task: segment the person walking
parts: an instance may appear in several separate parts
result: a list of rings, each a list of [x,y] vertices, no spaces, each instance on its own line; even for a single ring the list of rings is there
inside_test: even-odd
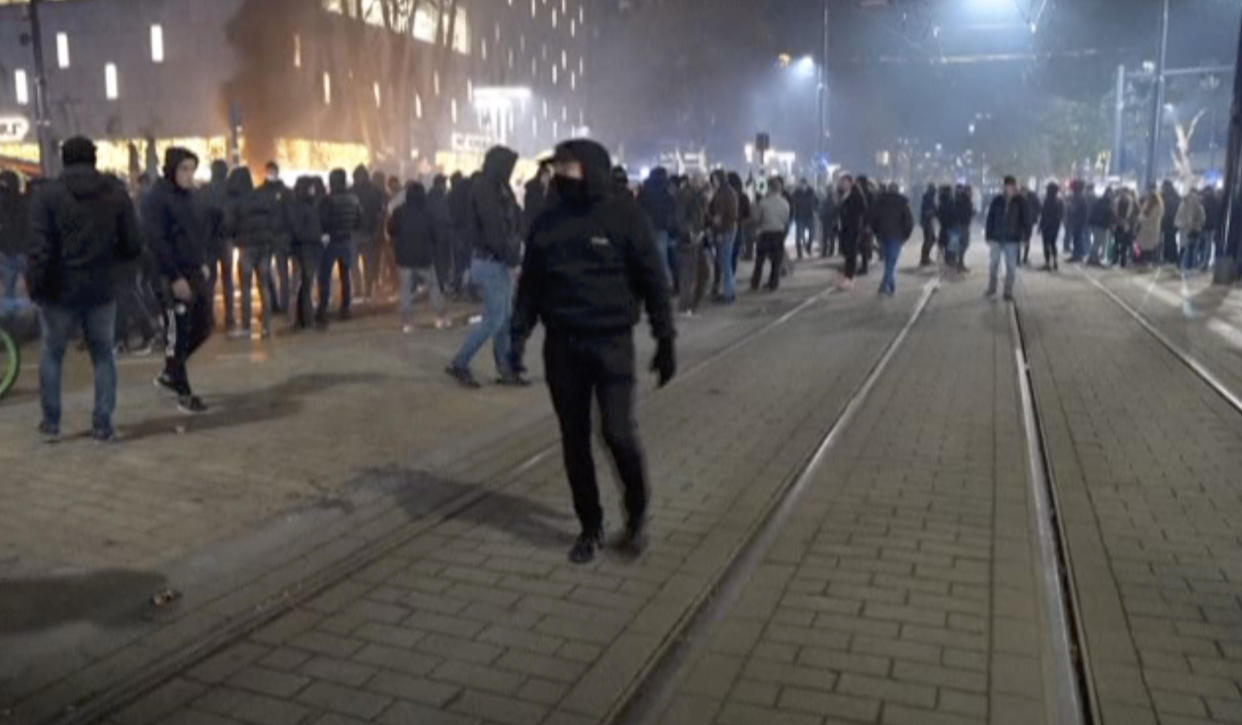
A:
[[[439,329],[444,326],[444,310],[441,291],[434,263],[437,247],[441,242],[437,235],[437,224],[428,206],[425,188],[419,183],[413,182],[406,185],[404,203],[393,212],[388,223],[388,232],[393,242],[399,278],[398,294],[403,333],[408,334],[414,330],[414,296],[418,285],[426,286],[435,316],[435,326]]]
[[[455,297],[461,297],[467,294],[465,279],[471,263],[472,256],[471,239],[469,230],[471,217],[470,204],[472,179],[456,171],[451,178],[451,189],[447,195],[447,201],[453,225],[452,266],[450,289]]]
[[[26,274],[29,248],[29,196],[23,192],[18,176],[15,172],[7,170],[0,173],[0,317],[17,316],[27,305],[17,297],[18,281]]]
[[[1122,188],[1117,195],[1114,225],[1114,244],[1113,257],[1120,268],[1126,268],[1133,249],[1136,228],[1138,221],[1138,205],[1131,191],[1127,188]]]
[[[868,209],[867,201],[860,187],[854,184],[852,176],[846,175],[840,179],[841,196],[843,200],[840,206],[840,245],[844,261],[843,276],[837,285],[844,290],[853,289],[858,264],[859,247],[862,243]]]
[[[210,167],[211,180],[196,192],[196,205],[204,212],[208,227],[207,246],[206,250],[209,273],[207,280],[210,298],[213,302],[217,280],[221,285],[224,317],[224,329],[232,336],[241,336],[236,324],[235,299],[235,283],[237,272],[234,260],[235,248],[227,226],[226,209],[228,202],[228,183],[229,167],[224,160],[214,160]]]
[[[713,235],[713,247],[715,254],[715,272],[713,285],[714,301],[724,304],[732,304],[736,299],[736,289],[733,268],[733,252],[737,237],[740,204],[737,193],[728,183],[725,172],[717,169],[711,176],[713,195],[709,210]]]
[[[798,183],[792,195],[792,209],[795,233],[796,253],[797,260],[801,260],[805,251],[806,255],[810,256],[812,252],[814,237],[816,209],[818,205],[818,200],[814,191],[806,178],[801,178]]]
[[[323,230],[320,218],[319,205],[323,197],[322,181],[318,177],[302,176],[295,183],[292,201],[288,207],[291,248],[298,271],[298,283],[294,330],[305,330],[313,324],[314,314],[314,303],[313,287],[319,272],[323,250]]]
[[[1057,241],[1065,214],[1065,205],[1059,196],[1060,186],[1054,182],[1047,184],[1044,200],[1041,207],[1041,214],[1039,225],[1043,242],[1044,266],[1045,271],[1059,270]]]
[[[1088,266],[1102,266],[1104,256],[1109,248],[1111,231],[1115,225],[1114,192],[1112,188],[1107,188],[1102,196],[1095,199],[1091,205],[1089,221],[1091,236],[1091,245],[1090,252],[1087,262]]]
[[[960,246],[960,240],[954,237],[957,233],[956,224],[956,209],[954,191],[952,186],[945,184],[938,189],[937,200],[937,215],[938,231],[937,240],[941,262],[946,265],[955,265],[954,255]]]
[[[1162,225],[1163,239],[1163,263],[1176,265],[1179,261],[1178,242],[1178,228],[1176,222],[1182,201],[1181,196],[1171,180],[1165,180],[1162,185],[1161,192],[1163,199],[1165,214]]]
[[[260,302],[260,329],[262,339],[270,338],[273,300],[271,294],[271,258],[277,232],[283,225],[280,208],[275,205],[274,197],[255,188],[249,168],[242,166],[233,170],[229,177],[227,217],[229,229],[239,251],[240,267],[238,290],[241,298],[240,338],[248,339],[251,335],[252,318],[252,280],[257,283]]]
[[[734,281],[737,279],[737,267],[744,247],[753,244],[752,239],[754,235],[752,200],[744,187],[740,175],[735,172],[729,172],[726,177],[728,184],[737,196],[738,200],[738,221],[731,259],[731,264]]]
[[[1196,258],[1196,264],[1201,271],[1207,271],[1211,266],[1214,254],[1219,258],[1218,242],[1223,225],[1224,207],[1221,196],[1215,188],[1205,184],[1199,193],[1205,212],[1205,221]]]
[[[679,310],[689,316],[697,312],[705,295],[711,271],[704,242],[707,231],[708,203],[705,180],[697,175],[684,181],[676,196],[678,213],[678,261],[676,278],[679,294]]]
[[[1008,175],[1004,180],[1003,193],[994,198],[989,208],[986,224],[986,240],[990,248],[989,282],[985,295],[990,298],[995,297],[997,289],[999,266],[1003,256],[1006,268],[1004,298],[1007,302],[1013,299],[1013,291],[1016,280],[1019,247],[1024,229],[1029,228],[1027,205],[1014,177]]]
[[[1025,191],[1024,198],[1027,205],[1028,216],[1027,220],[1030,225],[1025,231],[1022,244],[1022,252],[1020,262],[1021,266],[1028,266],[1031,242],[1036,227],[1039,223],[1042,212],[1041,202],[1033,185]]]
[[[977,210],[974,203],[973,188],[968,185],[960,185],[957,190],[955,196],[955,208],[954,221],[959,240],[958,249],[954,257],[955,266],[958,271],[964,273],[969,271],[965,263],[966,256],[971,242],[971,233]]]
[[[819,209],[821,229],[821,258],[827,258],[836,254],[839,220],[839,199],[834,185],[830,183],[823,189],[823,199]]]
[[[363,209],[357,197],[346,188],[346,170],[338,168],[329,173],[329,192],[320,205],[320,215],[322,230],[328,241],[321,257],[318,285],[319,296],[316,323],[319,329],[326,329],[331,298],[331,283],[334,266],[338,269],[341,289],[340,308],[340,320],[349,320],[351,304],[351,271],[355,256],[355,237],[363,227]]]
[[[1145,265],[1160,262],[1163,239],[1163,225],[1164,213],[1163,198],[1153,183],[1149,188],[1143,202],[1139,222],[1137,239],[1136,243],[1141,253],[1140,262]]]
[[[675,338],[668,287],[648,223],[633,199],[610,193],[608,152],[593,141],[575,140],[560,144],[555,151],[557,207],[536,221],[525,252],[512,321],[512,370],[521,372],[524,344],[539,321],[547,328],[543,352],[548,385],[561,430],[563,458],[581,531],[568,556],[576,565],[591,562],[604,541],[603,515],[592,453],[592,403],[598,402],[602,433],[624,491],[625,529],[612,543],[624,556],[637,557],[646,545],[648,490],[645,461],[635,418],[636,365],[633,332],[644,306],[658,347],[651,367],[663,387],[676,375]]]
[[[277,213],[272,241],[272,251],[271,258],[273,271],[269,278],[268,286],[272,311],[278,314],[289,313],[291,292],[289,267],[292,251],[292,240],[289,221],[289,208],[293,195],[291,191],[281,178],[278,164],[274,161],[269,161],[265,166],[264,184],[258,190]]]
[[[461,385],[468,388],[481,387],[470,370],[470,362],[490,337],[492,344],[499,385],[524,386],[529,384],[518,371],[511,368],[509,331],[512,308],[512,284],[511,267],[517,264],[520,251],[520,211],[509,182],[518,158],[518,154],[505,146],[494,146],[486,153],[482,173],[471,185],[471,191],[467,231],[475,254],[470,267],[470,279],[478,287],[483,298],[484,308],[482,323],[471,331],[446,372]]]
[[[922,230],[923,240],[920,258],[920,266],[928,266],[932,264],[931,254],[936,242],[935,223],[937,212],[936,186],[929,182],[921,199],[920,210],[920,225]]]
[[[179,409],[188,413],[203,413],[208,408],[193,391],[188,378],[187,365],[190,357],[210,336],[213,325],[212,289],[207,285],[211,272],[207,264],[212,227],[208,212],[197,203],[194,193],[194,176],[198,167],[198,157],[185,148],[171,147],[166,150],[161,177],[143,199],[141,215],[145,238],[155,256],[160,277],[160,296],[165,312],[165,369],[155,380],[156,387],[176,395]]]
[[[676,204],[667,170],[663,167],[655,167],[643,183],[638,196],[638,202],[651,228],[655,245],[660,255],[667,282],[671,289],[673,285],[673,274],[670,262],[670,246],[676,233]]]
[[[880,295],[895,296],[895,272],[901,249],[913,232],[914,220],[909,201],[900,191],[897,184],[891,184],[880,193],[875,204],[870,211],[870,225],[880,242],[880,247],[884,265],[883,277],[878,291]]]
[[[1182,199],[1175,220],[1175,225],[1181,241],[1180,252],[1181,266],[1184,271],[1190,271],[1195,268],[1196,257],[1202,233],[1206,220],[1206,213],[1197,191],[1191,188]]]
[[[768,182],[767,192],[757,205],[757,231],[758,235],[757,252],[751,279],[751,291],[757,291],[762,281],[765,260],[770,262],[769,280],[766,289],[773,292],[779,288],[780,274],[784,262],[786,237],[791,215],[791,209],[782,192],[781,178],[773,176]]]
[[[448,294],[451,290],[451,279],[455,238],[452,216],[449,205],[448,178],[442,174],[438,174],[433,177],[432,186],[427,196],[428,208],[436,225],[438,242],[435,260],[436,273],[443,293]]]
[[[113,348],[116,307],[112,285],[115,266],[137,258],[142,249],[134,207],[121,181],[96,171],[96,146],[86,137],[73,137],[63,144],[61,153],[64,170],[57,179],[39,188],[31,201],[28,280],[31,296],[39,308],[43,345],[39,370],[42,419],[37,430],[49,443],[59,438],[61,419],[61,373],[70,331],[80,328],[85,338],[94,370],[94,404],[91,433],[96,441],[109,442],[116,440],[113,418],[116,402],[117,375]]]
[[[383,221],[386,203],[382,187],[377,185],[364,165],[360,165],[353,171],[353,184],[351,190],[361,209],[361,222],[356,234],[355,275],[361,302],[373,303],[377,291],[381,258]]]
[[[857,179],[855,187],[861,194],[864,201],[866,210],[863,214],[863,223],[858,240],[857,247],[860,263],[857,269],[857,275],[867,276],[875,242],[875,236],[874,231],[867,222],[868,212],[873,205],[878,195],[878,191],[868,177],[860,175]]]
[[[1066,230],[1066,251],[1070,256],[1069,263],[1080,263],[1086,258],[1088,249],[1087,230],[1089,211],[1088,199],[1085,194],[1085,188],[1082,180],[1076,179],[1071,184],[1071,196],[1067,205],[1065,222]]]

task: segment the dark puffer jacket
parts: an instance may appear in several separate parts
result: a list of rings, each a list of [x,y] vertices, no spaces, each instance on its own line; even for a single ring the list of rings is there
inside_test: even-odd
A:
[[[1029,211],[1023,195],[1020,192],[1012,198],[1007,198],[1002,194],[995,197],[990,205],[986,222],[985,239],[990,242],[1009,243],[1018,243],[1023,238],[1025,231],[1031,228],[1029,221]]]
[[[0,172],[0,252],[9,255],[27,254],[29,246],[29,196],[19,190],[20,183],[16,173],[11,171]]]
[[[363,235],[364,241],[376,241],[377,233],[380,228],[385,208],[384,192],[374,183],[365,166],[359,165],[354,171],[353,177],[354,183],[352,190],[360,205],[362,214],[360,231]]]
[[[331,243],[352,243],[355,234],[363,228],[363,210],[357,197],[346,189],[346,176],[343,169],[336,169],[329,174],[329,194],[320,205],[320,216],[323,232],[329,236]]]
[[[894,191],[885,191],[880,193],[870,211],[868,224],[880,241],[894,239],[905,242],[913,232],[914,220],[908,199],[903,195]]]
[[[186,159],[197,159],[190,151],[174,147],[167,150],[163,177],[157,181],[142,201],[141,215],[146,243],[154,254],[160,274],[169,282],[177,279],[200,280],[209,247],[210,218],[191,192],[175,185],[175,168]]]
[[[224,252],[229,233],[227,227],[227,215],[226,211],[228,196],[227,190],[229,169],[225,161],[217,160],[211,163],[211,181],[196,192],[196,199],[206,218],[208,225],[207,252],[209,256],[220,256]]]
[[[305,247],[321,245],[323,233],[319,212],[320,197],[316,195],[315,179],[309,176],[299,177],[295,184],[292,201],[288,208],[288,216],[292,245],[295,250]]]
[[[644,182],[638,196],[638,202],[655,232],[675,233],[677,227],[676,200],[673,194],[667,170],[663,167],[656,167]]]
[[[520,211],[510,184],[510,180],[518,157],[515,152],[505,147],[497,146],[487,151],[481,175],[470,183],[470,215],[468,221],[468,230],[475,255],[513,265],[518,263]]]
[[[437,241],[437,226],[428,205],[424,187],[417,183],[409,183],[405,191],[405,202],[393,212],[388,224],[388,233],[393,242],[395,259],[398,266],[405,268],[421,268],[430,267],[434,260]]]
[[[281,212],[271,196],[255,189],[249,168],[239,167],[231,172],[228,180],[227,225],[239,249],[271,249],[282,226]]]
[[[612,194],[609,154],[598,144],[588,141],[569,141],[557,150],[581,162],[585,173],[585,199],[578,201],[563,198],[558,205],[540,217],[530,234],[517,293],[512,325],[515,338],[525,339],[541,320],[552,333],[626,333],[638,322],[644,305],[655,337],[661,339],[675,336],[666,278],[646,219],[632,196]]]
[[[28,275],[31,296],[36,302],[75,307],[94,307],[113,300],[113,271],[118,264],[137,258],[142,250],[134,207],[122,183],[114,177],[105,176],[89,165],[71,165],[65,169],[60,178],[39,188],[31,203],[31,239]]]

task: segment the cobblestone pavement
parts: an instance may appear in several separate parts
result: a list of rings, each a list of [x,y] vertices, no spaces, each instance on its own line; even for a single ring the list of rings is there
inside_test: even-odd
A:
[[[1242,540],[1237,529],[1242,518],[1239,471],[1242,467],[1242,417],[1112,302],[1083,280],[1064,273],[1061,277],[1030,276],[1020,299],[1028,331],[1030,360],[1067,537],[1074,584],[1080,597],[1092,677],[1105,725],[1242,723]],[[1197,340],[1196,354],[1211,349],[1193,321],[1176,331],[1176,318],[1161,314],[1159,323],[1186,340]]]
[[[1031,539],[1026,456],[1007,306],[982,300],[979,276],[944,286],[831,451],[757,572],[712,635],[698,649],[675,696],[669,698],[659,722],[746,725],[753,723],[1045,724],[1039,593]]]
[[[869,292],[831,296],[640,406],[656,497],[651,551],[635,564],[606,558],[588,568],[569,565],[564,556],[574,532],[559,456],[550,456],[514,473],[506,486],[411,538],[404,546],[173,680],[112,718],[114,723],[353,723],[597,723],[622,703],[679,621],[708,593],[774,495],[799,468],[889,340],[904,323],[919,291],[916,279],[906,277],[897,300],[880,299]],[[384,475],[419,480],[420,473],[397,464]],[[616,495],[609,495],[609,511],[617,511]]]

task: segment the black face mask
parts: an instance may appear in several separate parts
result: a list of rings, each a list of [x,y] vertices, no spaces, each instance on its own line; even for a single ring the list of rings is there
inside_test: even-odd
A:
[[[575,179],[558,174],[553,178],[552,185],[559,199],[572,206],[582,207],[589,203],[590,197],[585,180]]]

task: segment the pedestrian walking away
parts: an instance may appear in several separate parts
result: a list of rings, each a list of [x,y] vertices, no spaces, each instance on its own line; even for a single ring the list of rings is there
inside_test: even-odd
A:
[[[333,267],[337,267],[341,290],[339,314],[342,320],[349,319],[351,304],[351,273],[355,255],[355,236],[363,227],[363,210],[357,197],[346,188],[346,171],[339,168],[329,172],[329,193],[320,205],[321,226],[327,242],[321,257],[318,288],[319,298],[315,324],[321,329],[326,329],[331,298],[331,286]]]
[[[920,203],[920,225],[922,230],[923,240],[920,258],[920,266],[928,266],[932,264],[931,254],[937,240],[935,229],[935,223],[937,215],[937,191],[934,183],[928,183]]]
[[[1042,205],[1039,225],[1043,242],[1044,270],[1055,270],[1059,269],[1057,241],[1063,219],[1065,215],[1065,205],[1059,196],[1060,188],[1057,183],[1049,183],[1046,188],[1046,193]]]
[[[762,281],[765,260],[770,263],[769,280],[767,286],[767,291],[776,291],[779,287],[781,270],[784,262],[786,237],[791,215],[791,209],[782,192],[782,180],[778,177],[772,177],[768,182],[767,194],[757,203],[757,225],[758,235],[757,252],[751,279],[751,291],[757,291]]]
[[[645,308],[658,349],[651,367],[663,387],[675,374],[674,332],[668,288],[648,223],[635,201],[609,193],[609,154],[592,141],[576,140],[560,144],[555,153],[558,206],[538,219],[528,238],[512,321],[512,370],[521,372],[524,344],[538,322],[547,328],[543,354],[548,385],[561,430],[564,462],[581,531],[568,556],[573,563],[590,563],[604,539],[603,516],[591,448],[592,400],[598,403],[603,436],[624,489],[625,529],[613,543],[619,552],[632,557],[641,554],[645,546],[648,498],[645,461],[635,419],[636,368],[633,329]]]
[[[883,277],[878,291],[882,295],[893,296],[895,292],[895,272],[901,249],[913,232],[914,220],[908,199],[900,193],[899,188],[896,184],[892,184],[880,193],[869,215],[869,224],[880,241],[884,267]]]
[[[323,197],[322,180],[318,177],[302,176],[295,183],[293,199],[288,208],[288,214],[292,253],[296,261],[298,286],[296,297],[296,310],[294,329],[305,330],[313,324],[314,314],[314,288],[319,272],[323,250],[323,230],[321,222],[319,205]]]
[[[17,174],[7,170],[0,173],[0,317],[14,316],[22,312],[28,305],[18,297],[18,281],[26,275],[29,249],[29,195],[23,191]]]
[[[482,174],[471,183],[467,233],[470,237],[474,255],[470,269],[470,276],[483,298],[484,310],[481,324],[472,329],[446,372],[466,388],[478,388],[479,384],[470,369],[471,362],[478,351],[491,338],[499,385],[523,386],[528,384],[519,371],[512,369],[509,354],[512,301],[512,283],[511,268],[520,262],[520,211],[509,182],[519,155],[507,147],[495,146],[486,153]]]
[[[404,203],[394,211],[388,223],[388,232],[393,241],[395,258],[399,274],[398,296],[403,332],[412,333],[414,324],[413,309],[416,288],[421,285],[426,287],[435,317],[436,327],[444,327],[442,296],[434,264],[436,248],[441,243],[437,236],[437,225],[428,207],[425,188],[421,184],[414,182],[406,186]]]
[[[271,336],[271,320],[273,309],[271,260],[277,236],[286,225],[283,212],[272,194],[255,188],[250,170],[243,166],[231,171],[228,182],[228,202],[226,208],[227,226],[234,240],[240,256],[239,287],[241,313],[239,337],[250,338],[252,322],[252,279],[257,287],[260,300],[260,334],[265,339]]]
[[[235,336],[240,336],[240,330],[236,329],[235,292],[236,266],[234,262],[234,245],[227,226],[226,209],[228,198],[227,192],[229,168],[226,162],[218,160],[212,162],[210,168],[211,180],[196,193],[198,206],[205,215],[208,231],[206,253],[209,271],[207,282],[209,293],[208,297],[214,300],[214,291],[218,280],[222,291],[225,329]]]
[[[986,222],[985,237],[990,249],[989,280],[986,296],[994,297],[997,290],[999,264],[1003,256],[1006,269],[1004,299],[1011,301],[1016,280],[1018,256],[1023,230],[1029,228],[1027,205],[1014,177],[1008,175],[1004,180],[1004,190],[991,201]]]
[[[716,169],[711,178],[713,197],[709,209],[713,238],[713,249],[715,253],[715,270],[713,286],[713,297],[716,302],[731,304],[736,300],[736,293],[733,266],[733,253],[737,238],[740,202],[737,192],[728,184],[726,172]]]
[[[840,196],[843,200],[840,206],[840,246],[844,261],[843,277],[838,285],[844,289],[852,289],[856,273],[860,245],[862,242],[868,207],[866,199],[860,187],[854,184],[851,176],[842,176],[840,183],[841,191]]]
[[[96,171],[96,146],[86,137],[73,137],[64,143],[61,152],[64,171],[56,180],[38,189],[30,203],[30,253],[28,275],[31,297],[39,307],[43,339],[43,353],[39,368],[42,417],[38,430],[49,441],[59,437],[61,420],[61,372],[69,336],[74,327],[82,330],[94,369],[94,405],[91,430],[96,441],[114,441],[113,416],[116,403],[117,376],[113,348],[116,311],[112,278],[117,265],[136,259],[142,249],[134,207],[120,180]]]
[[[160,277],[160,298],[165,311],[165,369],[155,380],[155,386],[176,395],[179,409],[188,413],[201,413],[207,409],[201,398],[194,394],[188,378],[187,365],[190,357],[210,336],[213,324],[211,290],[207,285],[211,271],[206,266],[210,223],[207,213],[197,202],[193,193],[198,157],[182,147],[170,147],[165,154],[162,176],[143,200],[141,218],[145,238],[155,256]]]

